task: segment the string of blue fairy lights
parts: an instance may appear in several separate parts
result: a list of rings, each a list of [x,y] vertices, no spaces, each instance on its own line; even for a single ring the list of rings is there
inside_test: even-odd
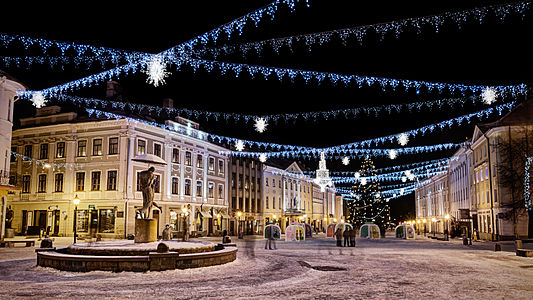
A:
[[[259,157],[263,155],[266,157],[293,157],[298,156],[317,157],[322,152],[332,155],[354,155],[358,156],[365,155],[390,155],[390,149],[359,149],[355,148],[382,144],[386,142],[394,142],[397,138],[399,134],[392,135],[341,145],[324,148],[319,148],[289,145],[284,145],[275,143],[259,142],[247,140],[242,140],[231,137],[205,133],[210,140],[220,143],[227,143],[234,144],[241,143],[250,147],[279,150],[278,152],[257,152],[231,151],[225,151],[224,154],[249,157]],[[438,128],[443,129],[466,122],[470,123],[474,116],[480,119],[490,116],[493,112],[497,112],[500,116],[504,110],[510,110],[514,105],[514,101],[466,115],[422,127],[404,132],[411,137],[428,132],[432,132]],[[421,146],[401,148],[395,150],[398,155],[425,152],[430,151],[456,148],[462,144],[445,143],[431,146]],[[89,114],[98,117],[103,116],[110,119],[128,118],[127,117],[94,109],[85,109]],[[152,125],[171,129],[170,127],[154,122],[150,122]],[[282,151],[280,149],[291,149]]]
[[[40,96],[48,97],[72,91],[85,87],[91,86],[100,82],[117,78],[123,74],[131,74],[145,68],[152,59],[156,56],[169,65],[175,65],[177,70],[187,66],[192,67],[195,72],[200,68],[212,71],[216,68],[225,74],[232,70],[237,78],[242,72],[246,71],[253,77],[261,76],[267,79],[274,77],[281,81],[285,76],[293,81],[298,77],[303,78],[306,82],[315,81],[321,82],[328,80],[336,84],[354,84],[359,87],[378,85],[383,89],[387,87],[410,89],[414,89],[418,92],[424,89],[441,93],[448,91],[465,96],[470,93],[478,94],[486,90],[489,86],[441,83],[390,78],[349,75],[335,73],[260,66],[194,59],[188,56],[196,44],[204,45],[210,40],[217,40],[222,32],[241,34],[246,23],[250,20],[257,26],[259,22],[266,15],[273,18],[279,4],[285,4],[294,9],[296,3],[301,1],[295,0],[280,0],[190,40],[158,54],[148,54],[142,58],[134,60],[127,64],[77,80],[39,91],[25,91],[20,93],[21,97],[29,99],[38,92]],[[502,97],[523,95],[527,89],[525,84],[506,86],[492,86]],[[305,0],[306,5],[310,3]],[[464,16],[457,19],[463,19]]]
[[[365,36],[370,32],[374,32],[378,34],[378,38],[381,42],[388,33],[393,33],[391,37],[398,38],[403,32],[414,29],[417,34],[421,34],[422,28],[426,29],[433,29],[433,31],[438,33],[445,23],[452,21],[459,28],[472,21],[482,24],[488,20],[490,15],[494,16],[498,22],[504,23],[510,14],[520,15],[523,20],[526,15],[530,14],[532,9],[532,2],[526,1],[464,10],[459,12],[448,12],[436,15],[410,18],[377,24],[373,24],[321,32],[304,34],[253,42],[228,45],[214,48],[205,47],[194,52],[199,58],[205,58],[210,57],[215,59],[219,59],[225,55],[239,53],[244,57],[253,52],[260,55],[268,49],[272,49],[274,53],[279,54],[281,48],[285,48],[292,52],[295,45],[305,46],[309,52],[317,45],[322,46],[328,43],[334,39],[339,41],[346,46],[349,40],[357,40],[361,45]]]
[[[114,79],[118,79],[123,75],[133,74],[141,70],[146,69],[148,63],[156,57],[166,61],[170,62],[170,58],[174,58],[186,55],[197,45],[205,45],[211,40],[216,41],[223,33],[229,35],[234,34],[241,35],[246,25],[251,23],[257,26],[264,20],[268,19],[272,20],[281,6],[287,6],[293,13],[296,8],[298,3],[303,3],[308,6],[309,0],[276,0],[276,1],[236,19],[211,30],[205,33],[157,54],[147,54],[137,59],[133,59],[126,64],[79,79],[38,91],[20,91],[19,96],[24,99],[30,99],[37,93],[45,97],[62,94],[83,88],[92,86],[96,84]]]
[[[163,113],[167,116],[182,116],[188,118],[211,120],[219,121],[223,120],[227,122],[231,120],[234,122],[243,121],[247,122],[261,118],[268,122],[272,121],[276,123],[280,121],[288,122],[301,119],[307,121],[322,118],[326,120],[342,117],[347,118],[355,118],[362,115],[372,117],[377,117],[382,114],[389,114],[405,112],[406,110],[411,113],[415,112],[419,112],[425,109],[433,110],[436,109],[441,109],[445,106],[454,107],[461,107],[467,104],[475,104],[483,102],[480,97],[473,96],[461,98],[448,98],[426,101],[363,107],[348,109],[313,112],[307,112],[276,114],[266,114],[258,115],[222,112],[216,112],[183,108],[173,108],[163,107],[139,103],[131,103],[120,101],[105,100],[68,95],[58,95],[53,98],[59,101],[68,101],[90,107],[109,107],[113,109],[128,110],[135,113],[148,113],[159,117]]]

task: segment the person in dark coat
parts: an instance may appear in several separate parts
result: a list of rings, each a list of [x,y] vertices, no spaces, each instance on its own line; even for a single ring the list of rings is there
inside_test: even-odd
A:
[[[343,233],[344,241],[344,247],[346,247],[350,246],[350,232],[348,228],[346,230],[345,229]]]
[[[353,229],[350,229],[350,245],[351,247],[355,247],[356,243],[355,238],[356,240],[356,233],[355,229],[351,228]]]
[[[342,246],[342,232],[341,228],[337,228],[336,232],[335,233],[336,240],[337,242],[337,246],[340,247]]]

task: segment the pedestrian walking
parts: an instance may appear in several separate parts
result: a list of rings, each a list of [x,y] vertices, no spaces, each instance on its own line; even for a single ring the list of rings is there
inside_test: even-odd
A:
[[[345,229],[347,230],[344,230],[343,234],[344,242],[344,247],[349,247],[350,245],[350,234],[349,229]]]
[[[341,228],[337,228],[336,232],[335,233],[336,240],[338,248],[339,247],[343,246],[342,245],[342,232]]]
[[[267,238],[264,249],[275,250],[276,250],[276,247],[274,237],[276,227],[270,226],[266,229],[268,231],[266,232]]]
[[[350,229],[350,241],[351,247],[355,247],[356,243],[356,232],[354,228]]]

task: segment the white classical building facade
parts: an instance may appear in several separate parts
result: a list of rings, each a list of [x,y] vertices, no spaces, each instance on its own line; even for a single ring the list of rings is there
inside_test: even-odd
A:
[[[189,229],[192,233],[217,234],[228,227],[228,157],[221,155],[226,149],[206,141],[206,134],[200,131],[196,123],[181,119],[177,122],[167,121],[170,130],[129,119],[111,120],[80,119],[75,112],[60,113],[58,107],[46,108],[35,117],[20,120],[23,128],[13,131],[12,149],[18,154],[11,161],[12,180],[16,181],[22,190],[9,194],[8,201],[15,211],[14,226],[18,233],[25,234],[41,229],[52,235],[64,236],[73,234],[73,210],[77,209],[77,233],[91,235],[98,234],[104,237],[123,238],[134,232],[134,221],[137,211],[142,205],[142,195],[137,180],[138,173],[153,166],[158,180],[155,190],[154,201],[162,207],[162,211],[154,210],[154,216],[158,221],[159,233],[169,223],[176,234],[182,232],[184,209],[190,206],[187,219],[190,223]],[[147,154],[154,155],[166,164],[148,163],[134,160]],[[72,199],[77,196],[81,201],[75,208]]]
[[[16,190],[13,184],[9,179],[10,169],[11,145],[14,103],[18,98],[17,93],[26,90],[24,86],[12,77],[0,70],[0,239],[4,238],[6,231],[6,215],[8,212],[7,196],[8,192]]]

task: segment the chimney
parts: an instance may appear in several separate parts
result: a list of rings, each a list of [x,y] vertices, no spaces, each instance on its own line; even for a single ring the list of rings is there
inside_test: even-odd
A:
[[[107,83],[106,98],[110,100],[116,100],[121,101],[122,99],[122,91],[121,87],[119,83],[115,81],[108,81]]]
[[[173,99],[169,98],[165,98],[164,100],[163,98],[163,107],[166,108],[172,109],[174,108],[173,105]]]

